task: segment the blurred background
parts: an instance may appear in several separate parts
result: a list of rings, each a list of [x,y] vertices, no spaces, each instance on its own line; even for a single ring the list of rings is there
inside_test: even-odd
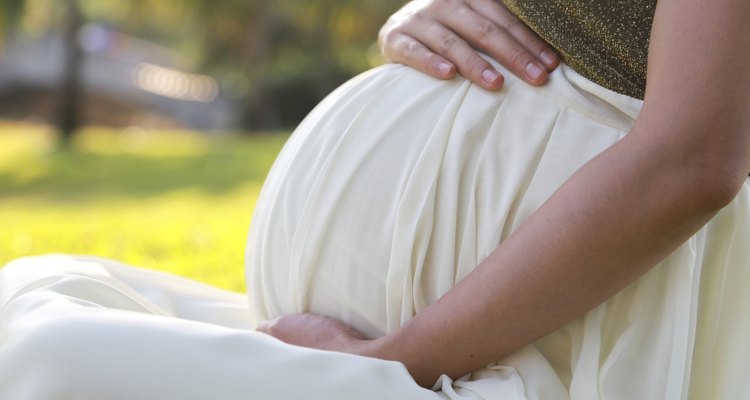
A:
[[[20,256],[57,252],[98,255],[141,266],[177,273],[233,290],[245,290],[242,276],[244,245],[254,203],[268,168],[295,125],[329,92],[354,75],[383,62],[375,43],[379,28],[404,2],[389,0],[0,0],[0,225],[0,265]]]

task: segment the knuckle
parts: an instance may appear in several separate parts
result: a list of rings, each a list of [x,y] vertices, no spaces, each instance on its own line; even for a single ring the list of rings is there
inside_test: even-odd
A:
[[[508,15],[501,19],[501,26],[506,30],[510,30],[515,28],[515,27],[519,26],[520,21],[518,18],[511,14]]]
[[[465,64],[468,72],[472,74],[481,74],[487,67],[487,62],[479,57],[473,56],[467,59]]]
[[[448,34],[446,35],[445,35],[441,38],[440,43],[441,48],[444,52],[448,52],[452,50],[456,45],[458,41],[458,38],[452,35]]]
[[[511,64],[521,66],[525,65],[525,64],[527,60],[528,59],[527,54],[523,49],[518,48],[514,48],[511,53],[509,60]]]
[[[424,52],[425,46],[420,43],[416,41],[409,41],[405,42],[402,48],[402,52],[406,58],[411,59],[417,58],[421,54]]]
[[[412,24],[418,21],[422,21],[427,19],[430,17],[429,16],[425,14],[428,12],[423,9],[422,10],[418,10],[412,13],[404,18],[404,23],[408,24]]]
[[[392,57],[393,53],[397,53],[400,51],[399,46],[399,34],[391,29],[390,31],[385,32],[380,36],[378,41],[381,53],[387,57]]]
[[[498,31],[498,27],[494,23],[487,21],[480,23],[477,27],[477,35],[480,40],[484,40],[493,35]]]
[[[460,7],[456,6],[458,7],[454,7],[455,9],[454,13],[460,18],[466,18],[472,14],[472,10],[466,7]]]
[[[389,45],[387,44],[393,43],[398,35],[397,31],[393,29],[389,29],[387,30],[381,30],[381,32],[379,36],[384,45]]]

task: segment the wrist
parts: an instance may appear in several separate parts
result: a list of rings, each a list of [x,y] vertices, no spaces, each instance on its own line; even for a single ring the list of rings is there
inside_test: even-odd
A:
[[[381,359],[385,360],[398,361],[394,356],[389,341],[389,334],[375,339],[363,341],[358,347],[356,354],[362,356]]]
[[[430,389],[440,375],[434,373],[433,368],[425,368],[425,362],[427,362],[427,357],[421,357],[413,353],[413,348],[409,344],[404,332],[405,327],[401,327],[396,331],[384,336],[363,343],[357,354],[363,356],[398,362],[404,365],[409,373],[419,385]]]

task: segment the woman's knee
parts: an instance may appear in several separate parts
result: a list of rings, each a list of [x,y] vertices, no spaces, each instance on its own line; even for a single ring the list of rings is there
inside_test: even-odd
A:
[[[41,315],[38,311],[19,317],[15,317],[10,323],[4,309],[0,322],[0,384],[0,397],[18,399],[58,399],[74,397],[73,390],[77,387],[76,380],[77,360],[82,352],[86,352],[85,337],[79,335],[81,329],[69,315],[52,315],[48,313]]]

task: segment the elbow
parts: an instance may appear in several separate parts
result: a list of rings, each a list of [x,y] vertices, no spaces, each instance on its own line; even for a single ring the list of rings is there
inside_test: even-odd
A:
[[[750,119],[745,107],[732,106],[719,102],[703,108],[691,103],[685,97],[685,102],[679,99],[646,101],[632,131],[633,140],[644,157],[650,158],[654,162],[651,166],[668,174],[667,180],[677,178],[679,187],[677,195],[691,196],[701,208],[713,211],[726,207],[734,200],[747,181],[750,170]],[[662,179],[661,184],[671,185]]]
[[[640,150],[644,164],[649,165],[652,171],[661,171],[665,173],[664,179],[658,181],[663,187],[676,189],[674,194],[683,200],[687,199],[701,210],[711,212],[725,207],[733,201],[746,183],[750,169],[750,133],[744,125],[739,128],[735,126],[717,128],[706,126],[707,122],[688,124],[681,120],[662,120],[651,116],[646,123],[639,119],[638,129],[633,130],[636,148]]]
[[[688,179],[691,181],[686,183],[688,188],[688,193],[699,206],[706,211],[711,212],[720,210],[730,204],[736,197],[744,185],[747,178],[747,172],[741,173],[730,171],[724,166],[713,168],[703,168],[699,173],[689,174]]]

